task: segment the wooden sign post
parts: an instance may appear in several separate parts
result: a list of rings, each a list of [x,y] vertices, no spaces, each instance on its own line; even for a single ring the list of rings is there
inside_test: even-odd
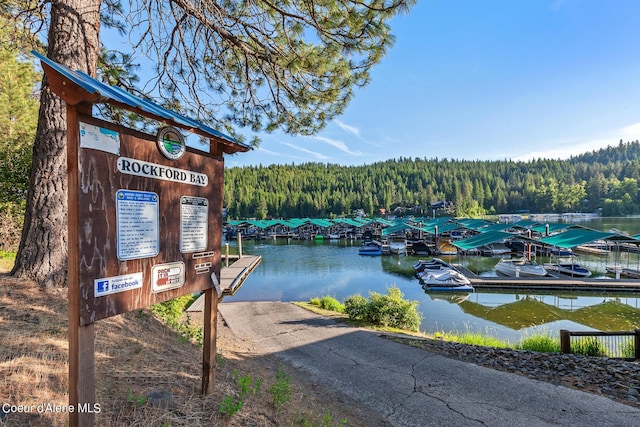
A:
[[[127,107],[131,96],[115,88],[109,88],[85,75],[79,74],[40,56],[52,91],[67,102],[68,179],[69,305],[69,391],[70,425],[93,425],[97,408],[95,399],[94,322],[116,315],[189,294],[205,292],[202,393],[211,393],[214,382],[218,293],[215,289],[220,277],[223,192],[224,153],[247,151],[249,147],[221,137],[206,127],[193,128],[194,122],[142,100],[133,103],[130,110],[173,126],[161,127],[156,135],[146,134],[94,118],[91,114],[92,104],[99,101]],[[209,139],[208,151],[195,150],[186,146],[182,132],[175,127],[185,128]]]

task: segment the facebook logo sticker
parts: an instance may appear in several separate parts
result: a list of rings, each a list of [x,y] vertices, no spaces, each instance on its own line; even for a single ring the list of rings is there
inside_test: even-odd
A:
[[[110,295],[116,293],[142,288],[143,284],[143,272],[134,273],[125,275],[94,279],[94,297],[100,297]]]
[[[96,282],[96,296],[100,295],[101,294],[109,293],[109,280],[102,280]]]

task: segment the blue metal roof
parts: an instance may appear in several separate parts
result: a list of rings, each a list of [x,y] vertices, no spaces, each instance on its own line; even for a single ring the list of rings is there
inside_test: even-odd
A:
[[[117,87],[107,85],[78,70],[74,71],[63,65],[51,60],[35,51],[31,51],[41,62],[54,70],[65,78],[73,82],[89,94],[100,96],[100,103],[109,100],[122,105],[141,110],[152,115],[172,122],[186,129],[198,129],[209,136],[213,136],[227,141],[242,147],[242,151],[246,151],[252,149],[252,147],[238,141],[232,137],[224,134],[209,126],[195,120],[186,117],[158,105],[148,100],[137,97]]]

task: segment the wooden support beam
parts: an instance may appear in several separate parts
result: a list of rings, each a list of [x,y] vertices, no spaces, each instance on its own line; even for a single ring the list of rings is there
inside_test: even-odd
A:
[[[73,409],[69,414],[69,423],[70,427],[85,426],[93,426],[95,422],[94,412],[95,396],[94,327],[93,323],[84,326],[80,324],[80,272],[78,246],[79,248],[78,211],[78,151],[79,147],[78,132],[78,108],[67,104],[67,130],[68,206],[68,300],[69,331],[69,404]],[[87,106],[80,108],[86,110]]]

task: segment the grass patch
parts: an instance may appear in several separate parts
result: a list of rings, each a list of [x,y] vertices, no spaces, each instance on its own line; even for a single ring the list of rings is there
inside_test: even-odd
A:
[[[310,300],[310,304],[319,307],[324,310],[332,311],[340,313],[344,313],[346,307],[336,299],[332,297],[328,296],[324,296],[320,298],[313,298]]]
[[[493,336],[475,332],[477,333],[467,331],[463,333],[445,332],[437,332],[434,334],[434,338],[463,344],[497,348],[513,348],[509,342],[505,340],[501,340]]]
[[[8,271],[12,269],[15,263],[16,253],[15,251],[10,251],[0,250],[0,271]]]
[[[520,350],[524,350],[548,353],[561,353],[560,338],[552,337],[546,333],[542,335],[535,335],[528,337],[523,338],[516,348]]]
[[[202,345],[203,343],[203,332],[202,328],[192,323],[189,315],[185,313],[186,308],[199,296],[195,295],[185,295],[174,299],[150,306],[150,311],[167,325],[180,334],[185,341],[192,341]]]

